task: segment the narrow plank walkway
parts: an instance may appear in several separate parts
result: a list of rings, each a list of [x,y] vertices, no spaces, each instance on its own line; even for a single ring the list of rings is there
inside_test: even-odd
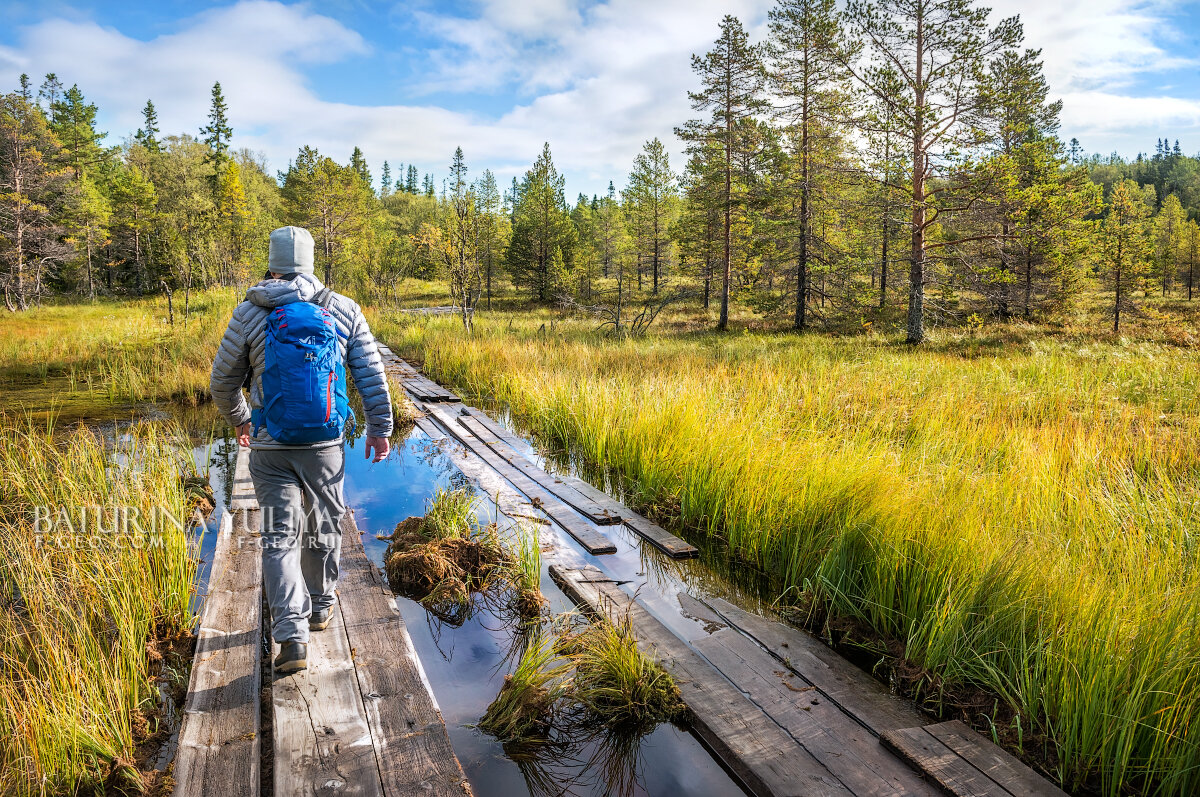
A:
[[[259,699],[261,684],[261,559],[255,535],[258,524],[258,511],[240,509],[221,518],[200,625],[173,772],[176,795],[227,794],[259,795],[260,781],[260,714]],[[239,466],[243,467],[244,455],[239,453]]]
[[[262,769],[270,767],[274,795],[366,795],[386,797],[415,794],[445,796],[471,794],[435,700],[392,595],[385,588],[382,575],[366,557],[352,513],[342,520],[343,547],[337,609],[329,628],[310,636],[307,671],[269,680],[273,759],[262,762],[260,697],[262,686],[264,635],[270,621],[262,613],[261,552],[256,535],[260,515],[248,471],[248,450],[239,449],[233,481],[232,512],[222,518],[174,768],[175,795],[259,795]]]
[[[642,584],[619,582],[594,565],[581,565],[577,556],[550,551],[550,575],[571,599],[598,618],[614,621],[628,616],[643,649],[656,655],[674,676],[692,713],[692,730],[753,795],[975,795],[986,797],[1065,794],[1035,772],[960,722],[933,724],[909,703],[802,631],[746,612],[722,600],[702,601],[682,593],[678,599],[687,614],[702,621],[703,632],[683,640],[656,618],[637,595]],[[528,447],[478,410],[454,400],[423,398],[432,394],[413,368],[382,346],[385,363],[423,416],[417,424],[431,438],[457,442],[444,452],[466,477],[494,501],[501,516],[546,524],[596,554],[594,535],[603,535],[617,522],[669,556],[696,556],[696,549],[580,479],[548,474],[520,452]],[[593,549],[578,539],[585,529]]]

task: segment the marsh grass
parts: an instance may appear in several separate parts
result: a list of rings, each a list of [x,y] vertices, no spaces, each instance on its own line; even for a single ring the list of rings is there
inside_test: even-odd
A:
[[[575,668],[569,697],[593,720],[610,730],[636,736],[647,732],[661,722],[677,722],[685,719],[687,711],[677,686],[659,662],[639,650],[629,617],[624,617],[613,623],[600,621],[572,631],[559,639],[557,648]]]
[[[570,665],[559,658],[555,651],[554,639],[539,628],[526,641],[525,647],[514,670],[506,676],[499,692],[478,724],[479,729],[506,743],[548,742],[570,686],[569,673]]]
[[[428,374],[478,400],[500,402],[542,439],[616,473],[630,489],[626,500],[686,534],[708,537],[772,584],[775,593],[821,606],[820,615],[854,621],[897,646],[894,653],[933,676],[923,698],[936,707],[939,691],[968,685],[1003,699],[1007,712],[980,711],[967,718],[983,730],[1005,723],[999,738],[1012,750],[1052,764],[1050,775],[1069,788],[1187,794],[1200,790],[1200,573],[1196,566],[1200,515],[1200,353],[1163,337],[1141,341],[1019,327],[962,334],[938,330],[924,348],[910,349],[872,332],[847,339],[751,332],[729,335],[685,331],[634,340],[604,339],[587,325],[560,319],[553,335],[541,331],[550,314],[480,316],[470,339],[445,318],[412,324],[384,319],[379,333],[397,352],[419,355]],[[1048,750],[1023,750],[1027,740],[1043,740]]]
[[[214,290],[193,296],[193,312],[186,326],[177,315],[175,327],[167,324],[165,301],[160,298],[80,304],[49,305],[4,318],[0,346],[0,409],[43,413],[54,403],[61,421],[88,420],[111,413],[111,406],[139,402],[173,401],[193,405],[206,401],[212,361],[229,316],[239,297],[233,290]]]
[[[523,521],[517,523],[507,547],[511,561],[507,569],[507,577],[512,593],[512,606],[520,618],[527,621],[539,618],[547,602],[540,589],[542,570],[542,552],[537,525]]]
[[[179,635],[191,627],[189,606],[197,564],[185,529],[187,500],[181,474],[193,475],[191,461],[176,435],[150,425],[133,426],[112,448],[86,428],[59,439],[52,427],[8,417],[0,430],[0,467],[6,475],[0,490],[0,791],[9,794],[84,793],[109,788],[138,790],[141,784],[133,754],[137,727],[144,730],[153,705],[151,647],[155,640]],[[57,521],[52,528],[34,526],[38,507],[74,511],[86,505],[98,508],[83,524],[76,513],[70,528]],[[136,511],[144,527],[120,521]],[[173,519],[149,522],[162,509]]]

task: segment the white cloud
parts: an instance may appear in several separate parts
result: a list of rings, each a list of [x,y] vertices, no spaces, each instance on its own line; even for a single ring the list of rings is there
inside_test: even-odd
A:
[[[1019,14],[1024,25],[1027,47],[1040,48],[1052,97],[1064,100],[1062,136],[1079,138],[1086,149],[1106,153],[1114,148],[1129,156],[1148,147],[1151,139],[1167,131],[1172,137],[1191,138],[1200,146],[1200,102],[1168,96],[1133,96],[1134,86],[1148,75],[1194,68],[1199,61],[1169,52],[1163,45],[1173,36],[1174,26],[1169,15],[1182,3],[1164,0],[992,0],[995,17]]]

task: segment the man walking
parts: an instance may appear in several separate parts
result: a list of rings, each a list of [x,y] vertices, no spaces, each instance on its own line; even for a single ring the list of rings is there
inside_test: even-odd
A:
[[[387,379],[373,336],[357,303],[326,288],[313,274],[313,239],[306,229],[285,226],[270,233],[268,276],[250,289],[234,311],[213,364],[210,387],[217,409],[237,431],[238,444],[250,447],[250,471],[262,516],[262,570],[272,621],[272,638],[282,646],[274,662],[276,673],[291,673],[305,668],[309,631],[327,627],[334,607],[341,543],[340,521],[345,513],[343,426],[354,418],[347,402],[345,373],[348,369],[361,396],[367,422],[365,453],[377,462],[387,457],[393,416]],[[250,388],[249,404],[241,391],[244,385]]]

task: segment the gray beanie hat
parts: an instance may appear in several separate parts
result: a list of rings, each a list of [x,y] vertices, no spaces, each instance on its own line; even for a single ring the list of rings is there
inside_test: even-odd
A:
[[[314,242],[312,236],[306,229],[293,226],[287,226],[273,230],[270,235],[268,269],[272,272],[279,274],[314,274]]]

